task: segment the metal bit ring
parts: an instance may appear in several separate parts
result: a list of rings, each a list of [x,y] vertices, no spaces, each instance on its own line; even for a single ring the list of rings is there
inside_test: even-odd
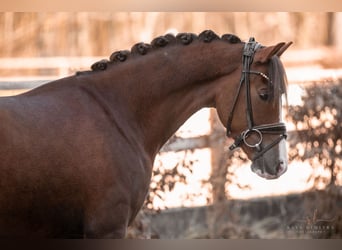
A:
[[[249,129],[245,131],[244,131],[242,135],[242,138],[246,146],[250,147],[251,148],[257,148],[261,144],[263,139],[262,134],[258,129]],[[253,144],[248,143],[247,140],[248,136],[252,134],[253,133],[257,134],[259,138],[257,143]]]

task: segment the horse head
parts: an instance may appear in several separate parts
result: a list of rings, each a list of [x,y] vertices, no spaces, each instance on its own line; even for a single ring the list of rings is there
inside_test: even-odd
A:
[[[273,46],[265,47],[256,42],[252,38],[244,45],[241,66],[234,73],[237,80],[239,76],[241,81],[237,81],[233,89],[226,84],[220,91],[216,98],[216,107],[220,118],[223,124],[226,124],[227,136],[235,138],[235,143],[229,148],[232,150],[238,147],[242,148],[252,162],[251,168],[253,172],[264,178],[269,179],[277,178],[287,170],[286,133],[286,129],[285,124],[281,122],[282,99],[282,95],[286,93],[286,76],[284,68],[279,58],[280,56],[292,43],[279,43]]]

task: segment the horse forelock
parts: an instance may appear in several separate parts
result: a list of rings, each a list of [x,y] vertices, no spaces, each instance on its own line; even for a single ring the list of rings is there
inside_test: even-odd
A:
[[[286,100],[287,98],[287,85],[288,83],[286,74],[285,69],[279,57],[277,56],[273,56],[270,61],[269,68],[269,73],[271,81],[270,84],[269,88],[271,94],[270,99],[276,102],[277,102],[282,94],[285,94]]]
[[[201,41],[205,43],[209,43],[215,40],[221,40],[233,44],[242,42],[238,36],[231,34],[225,34],[220,37],[211,30],[205,30],[198,35],[191,33],[178,33],[177,35],[169,34],[157,37],[152,40],[150,44],[142,42],[136,44],[132,46],[131,50],[121,50],[113,52],[110,56],[109,60],[105,59],[99,61],[90,66],[93,71],[102,71],[107,69],[110,64],[112,64],[124,62],[131,57],[139,56],[143,56],[155,50],[172,45],[180,44],[183,45],[188,45],[196,41]]]

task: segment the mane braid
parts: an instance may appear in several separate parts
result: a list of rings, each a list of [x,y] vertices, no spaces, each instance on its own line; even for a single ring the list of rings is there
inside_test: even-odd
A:
[[[204,42],[209,43],[215,40],[221,40],[233,44],[241,42],[241,39],[235,35],[231,34],[224,34],[221,38],[211,30],[205,30],[198,35],[198,36],[192,33],[179,33],[175,36],[172,34],[168,34],[154,38],[151,42],[151,44],[141,42],[136,44],[130,50],[121,50],[113,52],[110,56],[109,60],[105,59],[98,61],[91,65],[91,71],[103,71],[107,69],[110,64],[120,63],[124,62],[128,59],[133,56],[143,56],[151,51],[168,46],[170,44],[177,44],[188,45],[196,40]],[[76,75],[79,75],[83,73],[89,73],[89,71],[85,71],[83,72],[77,72]]]

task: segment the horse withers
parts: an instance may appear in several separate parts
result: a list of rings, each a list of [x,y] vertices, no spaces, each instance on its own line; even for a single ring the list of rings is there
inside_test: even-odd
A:
[[[273,46],[263,46],[251,39],[246,44],[234,35],[217,36],[214,32],[207,30],[197,36],[191,33],[181,33],[176,36],[168,35],[155,38],[150,44],[140,43],[133,46],[130,51],[116,51],[108,59],[93,64],[90,71],[80,72],[72,76],[48,83],[23,94],[0,99],[0,237],[53,238],[124,238],[127,227],[133,220],[143,204],[148,191],[154,158],[167,139],[195,112],[204,107],[216,107],[221,122],[227,127],[227,135],[236,139],[231,148],[241,147],[252,161],[252,171],[265,178],[276,178],[286,171],[287,161],[285,146],[286,130],[281,120],[281,96],[285,91],[285,72],[279,57],[291,43],[279,43]]]

